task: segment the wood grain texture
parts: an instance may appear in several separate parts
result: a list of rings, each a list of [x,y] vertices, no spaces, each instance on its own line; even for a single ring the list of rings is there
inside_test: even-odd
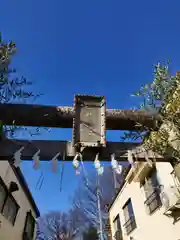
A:
[[[0,120],[2,120],[4,124],[8,125],[12,125],[13,123],[18,126],[42,126],[46,127],[67,128],[72,128],[73,124],[73,119],[75,115],[74,109],[73,107],[59,106],[45,106],[41,105],[21,104],[0,104]],[[137,122],[141,123],[141,124],[155,129],[157,125],[157,121],[161,121],[159,116],[154,116],[149,113],[145,111],[135,110],[106,109],[106,128],[109,130],[137,130],[136,126]]]

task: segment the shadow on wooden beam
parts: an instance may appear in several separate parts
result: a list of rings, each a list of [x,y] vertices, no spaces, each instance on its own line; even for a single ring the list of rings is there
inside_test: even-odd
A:
[[[73,160],[75,154],[74,149],[72,146],[72,142],[64,141],[57,141],[35,140],[31,141],[21,140],[5,140],[0,143],[0,160],[5,160],[13,158],[15,152],[23,146],[25,147],[22,153],[22,160],[32,160],[32,156],[40,149],[40,159],[46,161],[51,160],[59,151],[62,157],[65,153],[66,159],[64,160],[69,161]],[[111,161],[111,154],[115,154],[117,160],[122,161],[127,161],[127,151],[135,148],[139,146],[139,143],[125,142],[107,142],[107,147],[103,148],[101,153],[100,158],[103,161]],[[96,148],[86,148],[83,153],[83,157],[84,161],[94,161],[96,153]],[[145,161],[144,157],[140,153],[138,161]],[[165,161],[165,159],[161,157],[157,157],[157,161]],[[60,156],[59,159],[63,159]]]
[[[38,126],[62,128],[72,128],[73,124],[73,117],[75,116],[74,107],[58,106],[45,106],[41,105],[21,104],[0,104],[0,118],[4,124],[8,125],[12,125],[14,120],[16,126]],[[157,126],[157,122],[160,122],[160,117],[152,115],[148,112],[140,110],[132,110],[110,109],[106,109],[106,126],[108,130],[137,130],[136,123],[140,123],[145,126],[155,129]]]

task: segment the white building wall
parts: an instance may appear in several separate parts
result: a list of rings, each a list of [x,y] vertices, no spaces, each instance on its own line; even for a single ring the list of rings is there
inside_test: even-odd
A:
[[[115,233],[113,227],[113,220],[119,213],[121,224],[123,230],[123,240],[131,240],[130,236],[133,237],[132,240],[180,240],[180,221],[173,224],[173,219],[163,215],[163,207],[155,211],[152,215],[148,215],[146,211],[144,203],[145,197],[143,188],[140,188],[140,183],[132,181],[130,184],[126,182],[124,186],[120,192],[117,198],[111,207],[109,212],[110,216],[110,220],[112,235],[113,237]],[[137,226],[127,237],[124,229],[123,228],[125,222],[124,217],[123,211],[122,209],[124,205],[129,198],[131,198],[132,203],[135,217]],[[173,179],[170,173],[174,170],[173,169],[170,163],[161,163],[156,163],[157,172],[157,176],[159,181],[165,188],[174,184]]]
[[[20,189],[16,192],[12,193],[13,196],[20,207],[17,216],[14,226],[4,217],[3,217],[0,212],[0,240],[22,240],[22,237],[25,223],[26,215],[29,210],[31,210],[33,217],[36,218],[36,216],[32,207],[18,181],[11,167],[8,162],[9,161],[0,161],[0,175],[8,188],[11,181],[12,181],[16,182],[19,188]],[[34,235],[34,240],[35,238],[35,233]]]

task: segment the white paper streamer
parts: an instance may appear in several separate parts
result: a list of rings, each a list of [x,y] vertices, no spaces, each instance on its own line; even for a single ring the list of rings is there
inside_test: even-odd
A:
[[[21,161],[22,152],[24,149],[24,147],[22,147],[17,151],[15,152],[14,156],[15,162],[14,160],[14,165],[15,167],[19,167],[22,160]]]
[[[55,172],[57,171],[58,165],[58,158],[60,155],[60,153],[58,153],[52,158],[51,163],[52,171]]]
[[[77,170],[78,169],[80,165],[78,160],[79,154],[80,153],[77,153],[74,158],[72,163],[75,169]]]

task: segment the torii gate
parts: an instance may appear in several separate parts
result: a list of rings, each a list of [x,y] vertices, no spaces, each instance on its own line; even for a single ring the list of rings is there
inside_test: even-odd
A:
[[[84,161],[92,161],[97,153],[98,151],[100,160],[109,161],[112,154],[115,154],[117,160],[122,161],[127,161],[127,150],[133,149],[140,145],[139,143],[129,142],[106,142],[106,129],[111,130],[137,130],[136,124],[138,122],[145,126],[153,128],[157,126],[157,121],[161,121],[159,117],[150,115],[148,112],[141,110],[130,110],[110,109],[106,109],[106,102],[105,97],[100,96],[78,95],[74,95],[74,107],[32,105],[28,104],[0,104],[0,119],[2,120],[3,124],[10,125],[14,122],[16,126],[37,126],[67,128],[72,128],[73,132],[72,141],[67,141],[25,140],[16,140],[16,141],[5,139],[0,142],[0,160],[12,159],[13,155],[20,147],[25,146],[22,155],[22,160],[30,160],[34,154],[40,149],[40,160],[51,160],[57,153],[61,153],[65,154],[65,160],[69,161],[73,159],[78,151],[82,151]],[[138,161],[144,161],[144,156],[140,154],[138,157]],[[163,157],[158,156],[157,161],[164,161]],[[154,158],[151,153],[150,158]]]

